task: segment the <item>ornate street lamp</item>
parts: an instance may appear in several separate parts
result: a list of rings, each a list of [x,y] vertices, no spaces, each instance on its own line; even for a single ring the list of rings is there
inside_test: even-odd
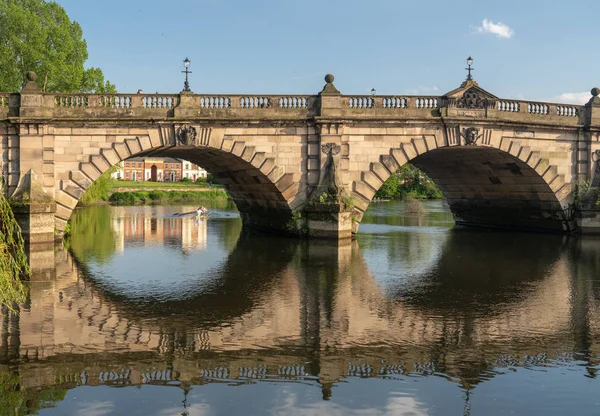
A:
[[[473,70],[475,69],[470,66],[473,64],[473,60],[471,56],[470,55],[467,59],[467,62],[468,68],[464,68],[468,71],[467,81],[469,81],[473,79],[471,73],[472,69]]]
[[[191,92],[191,90],[189,86],[188,78],[188,74],[193,72],[188,70],[190,69],[189,68],[191,61],[186,57],[184,61],[183,61],[185,69],[186,70],[181,72],[184,73],[185,73],[186,76],[184,84],[184,88],[183,91],[186,92]]]
[[[375,88],[372,88],[371,91],[371,95],[374,97],[376,95],[376,91]]]

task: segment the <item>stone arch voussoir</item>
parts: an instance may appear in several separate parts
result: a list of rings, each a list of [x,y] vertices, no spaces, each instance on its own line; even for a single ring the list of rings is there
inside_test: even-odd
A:
[[[355,201],[355,213],[360,221],[376,192],[387,179],[403,165],[411,161],[420,155],[438,148],[450,147],[450,145],[439,146],[434,136],[424,136],[420,138],[414,138],[402,143],[398,146],[389,149],[389,153],[379,156],[379,161],[370,163],[369,170],[360,172],[360,179],[353,182],[351,191]],[[493,142],[480,147],[492,147],[507,153],[513,156],[533,169],[549,187],[563,208],[567,207],[572,190],[572,185],[566,182],[564,174],[560,174],[558,166],[550,164],[549,158],[543,158],[541,152],[535,150],[528,146],[521,145],[518,141],[504,138],[498,143]]]
[[[60,180],[54,195],[57,206],[55,217],[55,225],[58,231],[63,232],[70,217],[79,200],[84,193],[100,175],[116,164],[134,155],[153,148],[153,143],[149,136],[135,136],[137,137],[127,138],[120,142],[114,142],[110,148],[98,148],[98,153],[90,155],[87,162],[81,162],[78,169],[69,171],[69,179]]]
[[[110,148],[99,148],[97,153],[89,156],[87,162],[81,162],[78,169],[69,172],[69,179],[61,180],[58,187],[55,191],[55,199],[57,203],[57,210],[55,216],[55,224],[57,229],[62,232],[79,200],[83,194],[99,176],[117,163],[141,153],[166,146],[173,141],[174,133],[173,128],[162,128],[145,135],[127,138],[121,141],[113,143]],[[265,208],[285,208],[291,210],[295,208],[301,198],[296,198],[299,191],[300,174],[286,172],[285,166],[277,164],[275,158],[256,150],[256,146],[224,136],[214,135],[207,145],[208,148],[228,153],[236,156],[239,160],[255,170],[259,178],[252,183],[240,185],[251,189],[248,193],[255,198],[261,192],[250,192],[255,187],[272,184],[274,188],[272,192],[265,193],[264,200],[256,200],[258,204]]]

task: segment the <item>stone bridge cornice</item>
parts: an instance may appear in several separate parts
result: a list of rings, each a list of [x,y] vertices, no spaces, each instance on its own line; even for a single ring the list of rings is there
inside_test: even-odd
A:
[[[65,122],[87,120],[122,122],[136,119],[145,122],[179,120],[194,122],[234,123],[261,120],[286,123],[299,121],[320,122],[324,120],[339,119],[347,122],[368,121],[374,122],[453,119],[488,120],[498,123],[516,123],[536,125],[600,127],[600,120],[592,120],[593,106],[596,95],[584,106],[560,103],[500,99],[495,97],[461,107],[457,97],[438,96],[380,95],[365,96],[349,95],[282,95],[254,94],[250,95],[216,94],[68,94],[43,93],[28,90],[21,93],[0,93],[0,118],[14,123],[35,122]],[[332,107],[323,101],[332,99],[336,104]]]

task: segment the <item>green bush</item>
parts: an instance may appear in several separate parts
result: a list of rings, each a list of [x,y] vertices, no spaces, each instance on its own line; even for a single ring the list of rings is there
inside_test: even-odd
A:
[[[192,179],[185,177],[181,179],[180,182],[188,183],[192,183],[193,182]]]
[[[145,201],[150,201],[151,199],[148,191],[137,191],[133,193],[133,194],[136,201],[147,202]]]
[[[127,204],[134,203],[135,201],[134,193],[130,192],[114,192],[109,199],[110,202],[120,203]]]
[[[409,164],[405,164],[387,179],[376,193],[374,197],[383,198],[420,199],[442,199],[443,196],[441,191],[427,175],[417,168]]]
[[[84,193],[78,202],[83,205],[90,204],[100,201],[105,201],[109,199],[110,193],[115,182],[111,175],[118,170],[118,166],[116,165],[110,168],[96,179]]]
[[[220,200],[229,199],[229,194],[224,190],[220,188],[204,191],[180,191],[176,190],[170,191],[163,191],[159,190],[149,191],[123,192],[116,192],[111,195],[110,202],[121,204],[133,204],[137,202],[145,203],[153,201],[185,202],[207,200]]]
[[[153,201],[155,201],[167,199],[168,195],[167,196],[167,192],[159,190],[149,191],[149,198]]]

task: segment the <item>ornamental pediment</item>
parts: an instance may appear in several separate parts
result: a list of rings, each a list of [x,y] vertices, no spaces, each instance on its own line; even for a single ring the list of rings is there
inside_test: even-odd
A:
[[[474,110],[483,109],[487,108],[489,104],[498,100],[499,98],[478,86],[477,82],[470,80],[472,81],[465,81],[460,87],[445,94],[444,97],[449,104],[449,106],[463,109]]]

